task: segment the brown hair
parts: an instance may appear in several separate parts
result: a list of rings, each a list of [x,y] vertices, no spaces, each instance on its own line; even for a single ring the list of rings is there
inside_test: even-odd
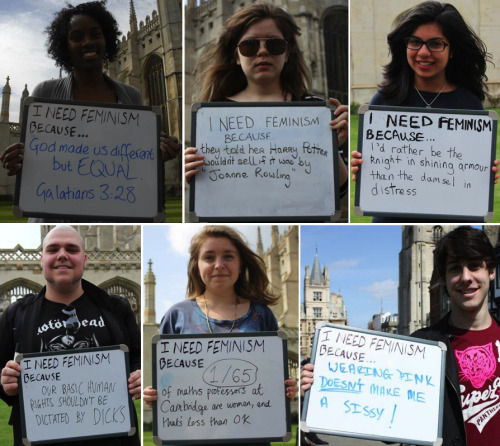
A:
[[[236,60],[237,45],[241,37],[248,28],[256,23],[268,18],[273,19],[288,43],[289,56],[280,75],[280,83],[284,97],[291,96],[292,100],[299,100],[309,90],[311,83],[311,75],[297,42],[297,38],[300,34],[300,30],[292,16],[281,8],[262,1],[258,1],[239,10],[227,20],[217,43],[200,59],[196,71],[196,84],[202,84],[199,100],[203,102],[208,102],[232,96],[246,88],[247,82],[245,75]]]
[[[210,225],[204,227],[196,234],[192,238],[189,252],[190,256],[188,264],[188,278],[187,293],[188,299],[194,299],[204,293],[206,288],[200,276],[198,266],[198,260],[201,246],[208,238],[217,237],[224,237],[230,240],[237,250],[239,254],[241,263],[241,272],[237,281],[234,286],[237,295],[255,302],[265,305],[275,305],[281,296],[277,296],[268,290],[270,283],[266,271],[266,267],[262,258],[255,253],[248,247],[241,234],[236,230],[228,226],[220,225]]]

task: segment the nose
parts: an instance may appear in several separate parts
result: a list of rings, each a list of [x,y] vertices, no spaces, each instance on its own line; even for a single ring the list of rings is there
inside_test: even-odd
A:
[[[65,249],[61,248],[58,252],[57,255],[57,259],[65,258],[69,258],[68,257],[67,253]]]
[[[426,44],[424,43],[420,49],[419,48],[418,53],[419,55],[423,55],[427,56],[430,55],[430,52]]]
[[[471,272],[467,266],[462,267],[461,280],[465,282],[466,281],[470,281],[471,279]]]
[[[257,54],[265,53],[269,52],[267,50],[266,44],[266,40],[260,40],[259,43],[260,43],[259,48],[259,50]]]
[[[224,260],[222,256],[217,256],[215,260],[215,268],[220,269],[224,267]]]

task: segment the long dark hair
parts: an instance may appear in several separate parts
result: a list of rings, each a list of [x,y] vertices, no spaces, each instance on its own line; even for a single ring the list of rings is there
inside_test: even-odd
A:
[[[447,65],[445,74],[448,82],[464,87],[474,93],[482,102],[485,98],[485,93],[488,89],[487,85],[486,64],[491,58],[484,43],[464,20],[459,12],[453,5],[436,1],[425,1],[399,15],[396,19],[397,27],[388,35],[387,40],[392,58],[390,62],[384,68],[384,80],[379,86],[381,95],[395,105],[401,105],[409,96],[414,83],[414,72],[407,62],[405,40],[420,26],[425,24],[436,23],[450,43],[450,58]]]
[[[311,75],[303,56],[298,46],[297,38],[300,34],[300,30],[292,16],[281,8],[262,1],[258,1],[239,10],[231,17],[227,21],[217,43],[200,59],[196,72],[197,83],[202,85],[198,100],[207,102],[231,96],[245,89],[247,85],[246,77],[236,59],[237,43],[246,30],[254,24],[268,18],[273,19],[287,41],[289,54],[288,59],[280,75],[280,83],[284,96],[290,95],[293,100],[299,100],[302,95],[306,94],[311,84]]]

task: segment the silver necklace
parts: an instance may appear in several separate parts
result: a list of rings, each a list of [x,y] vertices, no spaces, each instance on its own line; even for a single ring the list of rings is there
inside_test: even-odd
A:
[[[431,102],[429,103],[424,99],[420,92],[417,88],[415,84],[414,83],[414,87],[416,91],[422,100],[426,105],[426,108],[431,108],[431,106],[436,100],[446,87],[447,85],[447,80],[444,85]]]

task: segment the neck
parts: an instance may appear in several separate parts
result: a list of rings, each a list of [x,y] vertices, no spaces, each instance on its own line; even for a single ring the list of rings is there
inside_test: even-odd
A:
[[[234,306],[238,301],[238,297],[234,289],[226,292],[216,293],[212,291],[208,290],[205,291],[204,296],[208,304],[212,306]],[[201,298],[203,301],[203,294]]]
[[[479,309],[471,312],[465,312],[462,310],[458,310],[453,308],[450,317],[450,323],[455,327],[467,330],[483,330],[489,328],[491,324],[491,317],[486,306]]]
[[[81,70],[77,70],[73,71],[74,88],[91,88],[95,89],[97,87],[105,86],[106,84],[105,78],[103,73],[101,69],[97,69],[93,70],[85,71]]]
[[[55,287],[48,283],[46,287],[45,298],[51,301],[60,303],[69,304],[81,296],[84,292],[80,281],[78,284],[71,288],[59,289]]]
[[[283,92],[280,85],[279,81],[266,84],[260,84],[249,83],[246,88],[232,97],[236,100],[240,102],[246,101],[251,102],[281,102],[285,100]],[[285,99],[290,100],[289,97]]]
[[[419,77],[414,80],[415,87],[419,90],[438,93],[442,91],[447,91],[451,90],[449,82],[447,85],[447,80],[444,76],[437,79],[424,79]]]

